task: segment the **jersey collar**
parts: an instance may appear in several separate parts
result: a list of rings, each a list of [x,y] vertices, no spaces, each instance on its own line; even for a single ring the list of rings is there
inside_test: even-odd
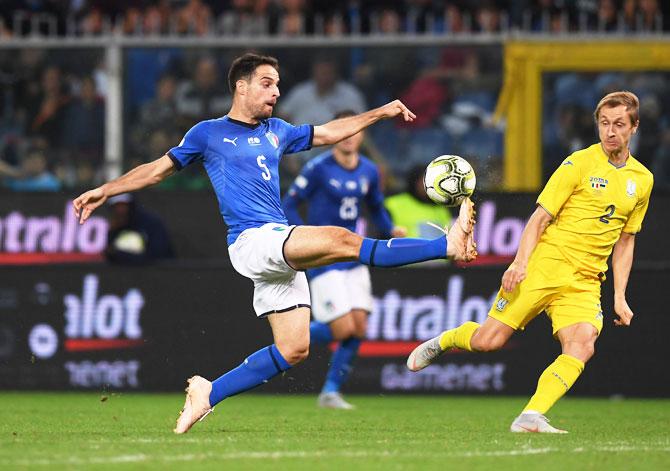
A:
[[[596,144],[599,153],[607,162],[607,163],[614,167],[616,169],[622,168],[626,166],[628,161],[632,156],[629,149],[629,154],[626,160],[623,164],[617,165],[616,165],[610,161],[608,156],[605,152],[602,146],[602,143],[600,143]]]
[[[255,129],[261,125],[263,121],[259,121],[259,123],[255,124],[248,123],[231,118],[227,115],[225,115],[224,118],[227,122],[241,126],[251,129]]]

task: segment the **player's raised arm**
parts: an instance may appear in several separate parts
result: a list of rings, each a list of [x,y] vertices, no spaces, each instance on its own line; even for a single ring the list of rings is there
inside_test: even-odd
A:
[[[103,204],[110,197],[123,193],[134,191],[157,184],[175,172],[175,166],[172,160],[166,155],[165,155],[153,161],[139,166],[131,170],[125,174],[77,197],[73,202],[74,211],[81,224],[86,221],[93,211]]]
[[[401,115],[405,121],[412,122],[417,116],[411,111],[399,100],[395,100],[378,108],[356,115],[333,120],[325,124],[314,127],[313,146],[330,145],[334,144],[355,134],[366,128],[379,120],[392,118]]]

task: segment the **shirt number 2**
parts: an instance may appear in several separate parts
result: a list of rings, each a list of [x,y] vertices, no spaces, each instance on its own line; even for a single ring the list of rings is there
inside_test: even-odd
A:
[[[609,221],[613,214],[615,210],[615,205],[608,205],[606,209],[606,213],[599,218],[600,221],[606,224],[609,224]]]

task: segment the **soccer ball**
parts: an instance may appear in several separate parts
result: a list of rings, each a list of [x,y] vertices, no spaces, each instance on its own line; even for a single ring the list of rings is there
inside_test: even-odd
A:
[[[476,179],[474,171],[472,167],[466,160],[459,156],[453,155],[441,155],[430,162],[427,167],[424,176],[424,186],[427,194],[432,201],[449,206],[457,206],[467,197],[471,196],[475,188],[476,183]]]

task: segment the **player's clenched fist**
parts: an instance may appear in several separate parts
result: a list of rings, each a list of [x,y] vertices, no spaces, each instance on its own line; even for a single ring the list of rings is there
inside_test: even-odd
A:
[[[411,111],[399,100],[395,100],[381,107],[381,110],[384,118],[392,118],[402,114],[404,121],[409,122],[413,121],[417,116]]]
[[[508,268],[503,275],[502,280],[502,286],[505,292],[512,292],[518,284],[526,278],[526,268],[521,266],[514,261]]]
[[[101,187],[91,190],[84,193],[78,197],[73,201],[73,205],[75,214],[81,224],[88,219],[92,212],[104,203],[108,199]]]
[[[631,321],[634,315],[634,314],[628,305],[626,300],[622,298],[615,298],[614,308],[615,314],[620,318],[614,320],[614,324],[618,326],[630,326]]]

